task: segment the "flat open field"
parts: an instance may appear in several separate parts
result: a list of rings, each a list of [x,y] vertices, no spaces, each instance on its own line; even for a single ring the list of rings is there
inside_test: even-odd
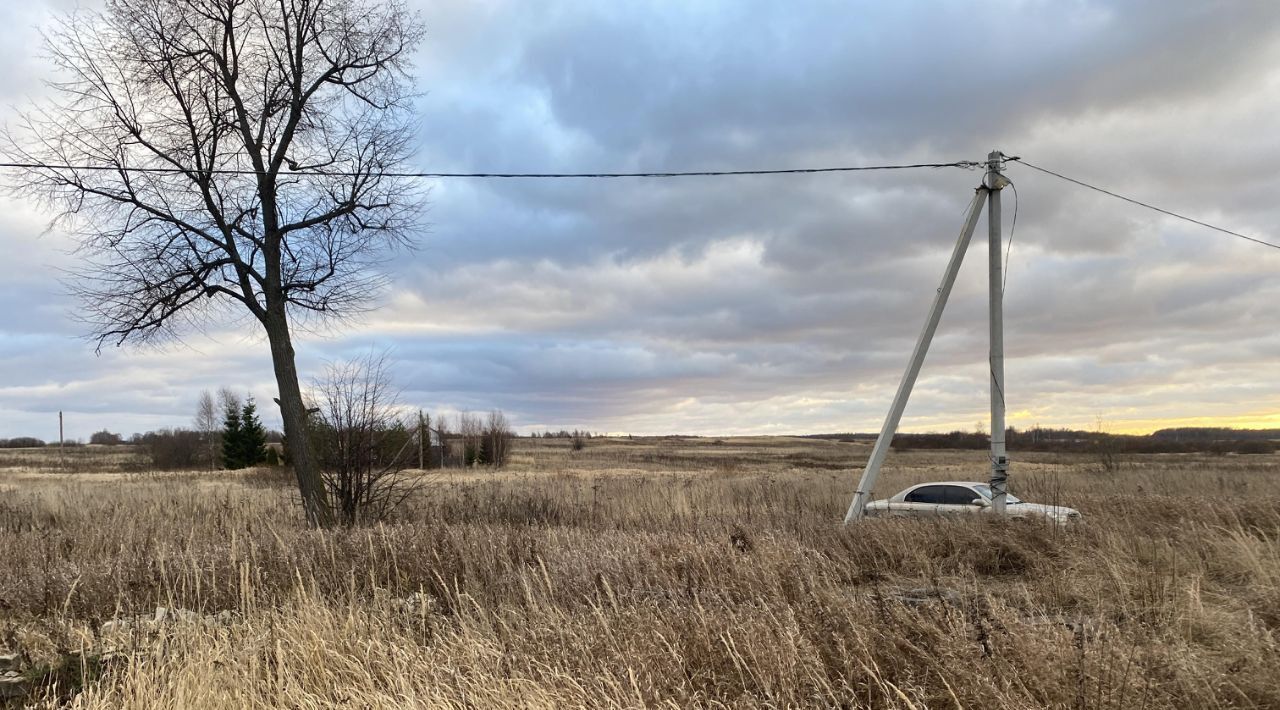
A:
[[[93,708],[402,707],[713,707],[1038,708],[1280,707],[1280,456],[1124,456],[1110,473],[1088,457],[1013,452],[1014,493],[1033,501],[1067,504],[1084,512],[1086,523],[1073,529],[991,520],[889,520],[839,525],[868,444],[785,438],[593,439],[578,453],[564,440],[520,439],[507,470],[427,471],[423,488],[395,520],[383,526],[325,532],[306,531],[282,473],[146,474],[86,463],[67,473],[50,473],[35,454],[0,453],[0,646],[14,652],[32,694],[12,701]],[[877,496],[923,480],[986,478],[986,452],[900,452],[890,455]]]

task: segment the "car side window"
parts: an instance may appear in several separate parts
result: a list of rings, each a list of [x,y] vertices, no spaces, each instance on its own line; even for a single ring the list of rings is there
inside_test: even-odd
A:
[[[959,486],[945,486],[945,496],[941,503],[951,505],[970,505],[974,499],[980,496],[970,488]]]
[[[935,504],[944,503],[946,494],[946,486],[924,486],[911,491],[905,498],[905,502]]]

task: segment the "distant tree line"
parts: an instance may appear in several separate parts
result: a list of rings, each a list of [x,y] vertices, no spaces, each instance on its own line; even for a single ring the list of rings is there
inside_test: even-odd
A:
[[[571,449],[574,451],[582,451],[586,446],[588,440],[602,435],[593,433],[589,431],[576,429],[571,432],[563,429],[557,432],[545,431],[540,434],[535,432],[530,434],[530,438],[542,438],[569,439],[571,443]]]
[[[8,439],[0,439],[0,448],[8,449],[27,448],[38,448],[46,446],[46,442],[40,439],[33,437],[17,437]]]
[[[541,433],[534,432],[529,435],[532,438],[545,438],[568,439],[583,438],[588,440],[602,435],[593,433],[589,431],[579,430],[568,431],[564,429],[554,432],[548,430]]]
[[[855,433],[848,432],[844,433],[815,434],[805,435],[802,438],[839,441],[849,443],[860,441],[873,441],[877,438],[877,434],[865,433]]]
[[[1179,442],[1200,441],[1211,441],[1215,442],[1232,441],[1280,440],[1280,429],[1244,429],[1201,427],[1186,427],[1182,428],[1167,428],[1153,432],[1150,436],[1156,439]]]
[[[1244,430],[1224,428],[1166,429],[1147,435],[1112,434],[1107,432],[1044,428],[1036,428],[1021,431],[1010,427],[1006,432],[1006,446],[1012,450],[1028,451],[1093,453],[1103,451],[1113,454],[1163,453],[1220,453],[1259,454],[1274,453],[1279,448],[1280,430]],[[899,451],[918,449],[987,449],[991,443],[988,435],[982,432],[957,431],[944,433],[896,434],[891,445]]]

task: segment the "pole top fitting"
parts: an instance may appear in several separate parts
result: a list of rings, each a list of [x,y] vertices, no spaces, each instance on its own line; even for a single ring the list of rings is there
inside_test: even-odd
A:
[[[983,183],[989,190],[1000,190],[1009,185],[1008,179],[1003,176],[1002,171],[1006,157],[1000,150],[995,150],[989,153],[987,163],[987,171],[984,177]]]

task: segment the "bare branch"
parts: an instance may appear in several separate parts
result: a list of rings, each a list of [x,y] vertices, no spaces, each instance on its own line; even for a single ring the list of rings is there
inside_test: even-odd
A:
[[[6,135],[6,151],[26,162],[53,165],[110,165],[115,171],[39,168],[27,170],[9,187],[35,197],[55,212],[55,224],[78,235],[88,267],[75,291],[91,308],[93,334],[101,342],[142,342],[179,332],[162,324],[197,303],[185,291],[156,289],[155,284],[182,284],[214,299],[225,299],[264,321],[270,308],[337,318],[364,310],[382,283],[378,269],[386,250],[410,246],[423,193],[409,180],[385,177],[407,160],[412,132],[407,116],[407,50],[422,38],[421,28],[400,3],[378,4],[364,0],[110,0],[104,13],[78,12],[66,16],[47,36],[48,50],[63,77],[51,85],[54,97],[24,113],[17,131]],[[325,166],[343,177],[286,168]],[[133,268],[143,258],[160,260],[144,269]],[[174,169],[169,173],[136,172],[157,167]],[[225,170],[249,170],[250,175],[228,175]],[[173,249],[175,234],[188,249]]]

